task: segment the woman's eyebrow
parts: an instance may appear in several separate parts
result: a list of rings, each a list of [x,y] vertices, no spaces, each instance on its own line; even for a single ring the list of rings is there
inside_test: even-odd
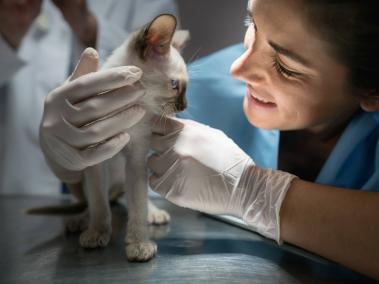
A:
[[[306,67],[312,67],[312,64],[301,56],[296,53],[293,52],[269,40],[268,42],[271,47],[278,53],[282,54],[287,57],[288,57],[297,62],[305,66]],[[248,2],[247,9],[247,13],[251,21],[254,25],[255,30],[259,29],[258,28],[255,23],[253,15],[253,0],[249,0]]]
[[[305,59],[301,56],[287,49],[282,47],[275,43],[271,41],[269,41],[269,45],[278,53],[280,53],[303,65],[307,67],[310,67],[311,65],[308,60]]]

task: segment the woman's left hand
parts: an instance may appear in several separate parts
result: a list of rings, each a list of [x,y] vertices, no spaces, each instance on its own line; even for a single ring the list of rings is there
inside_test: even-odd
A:
[[[148,165],[154,173],[150,179],[152,188],[169,200],[181,206],[191,208],[205,212],[219,214],[223,213],[241,216],[241,197],[240,190],[236,188],[241,176],[246,168],[254,167],[254,163],[249,156],[242,151],[236,144],[221,131],[190,120],[165,118],[155,124],[153,131],[152,148],[157,152],[149,158]]]
[[[292,180],[296,176],[280,171],[264,170],[255,165],[252,159],[221,131],[190,120],[163,118],[153,126],[152,148],[156,153],[149,158],[148,165],[153,173],[149,180],[152,189],[170,201],[178,205],[213,214],[230,214],[241,218],[256,231],[270,238],[280,241],[279,211],[283,200]]]

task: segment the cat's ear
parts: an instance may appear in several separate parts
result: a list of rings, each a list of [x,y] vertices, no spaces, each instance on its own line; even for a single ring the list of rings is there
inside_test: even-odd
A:
[[[180,52],[183,50],[190,38],[190,34],[188,30],[177,30],[179,31],[175,31],[172,41],[172,45]]]
[[[143,29],[137,39],[136,47],[141,59],[145,60],[150,55],[155,55],[164,56],[168,54],[170,50],[171,44],[176,27],[177,23],[175,16],[168,14],[163,14],[158,16],[148,25]]]

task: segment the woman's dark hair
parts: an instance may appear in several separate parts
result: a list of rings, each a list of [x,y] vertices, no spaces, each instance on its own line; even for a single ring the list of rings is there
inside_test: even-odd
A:
[[[351,87],[366,91],[366,94],[379,94],[379,0],[302,0],[306,11],[312,25],[321,33],[321,37],[328,41],[335,58],[349,68]]]

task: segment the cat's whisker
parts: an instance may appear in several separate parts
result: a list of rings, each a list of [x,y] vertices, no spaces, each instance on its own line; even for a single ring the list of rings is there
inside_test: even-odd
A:
[[[194,70],[190,70],[189,72],[189,76],[192,77],[194,75],[196,75],[202,72],[201,69],[201,68]]]
[[[191,109],[194,110],[198,110],[199,108],[195,106],[191,105],[189,105],[187,109],[187,111],[190,111]]]
[[[159,120],[159,124],[161,124],[163,119],[165,119],[165,112],[164,107],[163,105],[163,110]]]
[[[166,115],[165,117],[165,127],[166,129],[167,122],[168,120]]]
[[[194,72],[192,69],[189,73],[189,78],[192,79],[201,78],[201,77],[203,74],[201,70],[200,69],[199,70],[195,70]]]
[[[162,104],[156,103],[158,104],[153,104],[143,103],[139,103],[140,106],[153,107],[158,107],[156,106],[161,107],[162,107]]]
[[[193,70],[197,70],[195,69],[199,70],[202,65],[203,67],[203,63],[195,63],[197,64],[192,63],[190,68],[190,72]]]
[[[196,112],[199,108],[193,105],[194,104],[189,104],[184,113],[185,113],[185,116],[189,116],[187,117],[193,119],[197,116],[195,115],[194,115],[190,112],[194,111]]]
[[[161,115],[160,124],[163,125],[163,129],[165,130],[166,129],[166,125],[167,119],[165,115],[164,114],[164,113]]]
[[[197,57],[201,49],[201,47],[199,47],[193,54],[188,61],[187,65],[188,64],[192,63],[196,58],[197,60],[196,56]]]

